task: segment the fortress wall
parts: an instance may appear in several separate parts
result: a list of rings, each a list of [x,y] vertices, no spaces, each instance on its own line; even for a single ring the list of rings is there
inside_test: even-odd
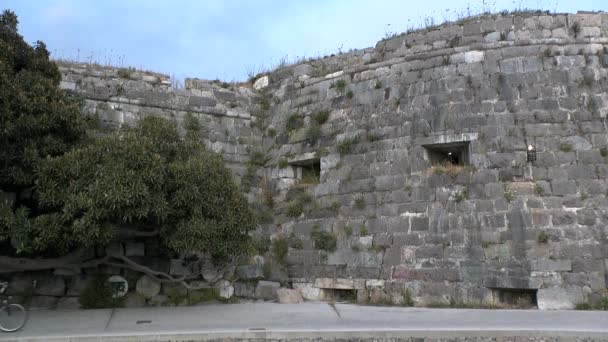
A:
[[[279,135],[264,138],[275,167],[268,170],[278,191],[275,218],[270,227],[280,226],[276,234],[296,241],[287,258],[289,277],[298,286],[308,289],[322,288],[315,295],[331,294],[332,289],[355,289],[362,301],[401,302],[404,288],[409,288],[419,302],[472,302],[495,303],[508,289],[536,294],[540,307],[572,306],[605,291],[607,284],[608,160],[606,115],[608,111],[608,14],[581,13],[574,15],[528,15],[484,16],[379,42],[373,50],[353,51],[342,68],[338,63],[340,55],[278,70],[269,75],[270,84],[261,95],[272,99],[268,121]],[[462,141],[469,144],[469,166],[450,175],[433,166],[424,145]],[[298,161],[320,159],[320,185],[302,185]],[[336,251],[320,250],[314,236],[320,230],[338,237]],[[300,217],[290,217],[290,208],[297,204],[297,192],[308,192],[314,197]],[[330,111],[329,121],[320,126],[320,139],[310,139],[314,113]],[[299,130],[287,132],[287,121],[294,114],[303,116],[305,122]],[[537,148],[536,161],[528,163],[526,148],[529,144]],[[281,158],[293,162],[287,168],[278,167]]]
[[[378,42],[377,46],[284,67],[260,76],[252,86],[187,79],[184,91],[172,88],[167,76],[145,72],[64,63],[59,66],[64,76],[62,86],[83,96],[87,113],[98,116],[107,127],[128,126],[144,115],[161,115],[180,122],[188,111],[201,119],[201,140],[224,157],[238,179],[247,179],[251,187],[249,197],[264,216],[257,235],[270,235],[275,244],[285,238],[290,246],[285,259],[280,261],[270,250],[236,272],[247,281],[235,283],[237,296],[256,296],[250,280],[264,278],[295,286],[310,300],[353,295],[361,302],[401,304],[407,289],[418,304],[480,303],[491,304],[528,298],[542,309],[571,308],[578,302],[599,300],[608,284],[608,123],[608,13],[581,13],[573,15],[522,14],[482,16],[397,36]],[[466,167],[437,167],[435,157],[453,146],[464,146]],[[248,161],[256,153],[267,158],[264,167],[248,168]],[[315,113],[329,112],[327,123],[315,124]],[[306,174],[318,164],[320,173],[318,184]],[[536,147],[536,161],[527,161],[527,145]],[[336,249],[331,248],[332,237],[337,238]]]

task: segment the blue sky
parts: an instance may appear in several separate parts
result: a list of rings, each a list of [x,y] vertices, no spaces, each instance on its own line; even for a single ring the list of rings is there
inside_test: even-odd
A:
[[[19,15],[21,33],[28,42],[43,40],[55,58],[71,59],[123,66],[131,66],[160,72],[179,77],[218,78],[229,81],[246,79],[248,72],[275,65],[286,55],[290,60],[300,56],[313,57],[351,49],[372,46],[388,32],[403,32],[409,27],[418,26],[431,18],[437,22],[470,12],[474,14],[487,9],[495,11],[518,8],[540,8],[551,11],[572,12],[579,10],[608,10],[608,1],[604,0],[440,0],[430,1],[390,0],[120,0],[1,0],[0,9],[11,9]]]

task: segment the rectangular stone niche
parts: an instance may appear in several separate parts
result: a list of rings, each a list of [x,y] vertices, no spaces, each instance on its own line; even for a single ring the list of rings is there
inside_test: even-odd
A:
[[[432,165],[443,165],[447,164],[460,165],[470,165],[470,141],[460,141],[458,142],[431,144],[423,145],[425,152],[425,159],[429,160]]]
[[[292,160],[288,161],[290,165],[295,168],[297,177],[301,184],[316,184],[320,183],[321,167],[320,159],[317,157],[310,157],[308,158],[304,158]]]
[[[493,299],[493,304],[506,307],[521,308],[523,309],[528,308],[537,308],[537,289],[525,289],[503,288],[491,288]]]

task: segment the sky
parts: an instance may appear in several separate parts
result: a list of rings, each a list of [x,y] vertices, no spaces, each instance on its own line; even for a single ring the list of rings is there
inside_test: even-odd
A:
[[[283,59],[292,61],[300,57],[317,57],[348,50],[370,47],[389,33],[398,33],[433,21],[437,23],[468,14],[507,9],[530,8],[561,12],[574,12],[581,10],[608,11],[608,0],[434,0],[430,1],[394,0],[67,0],[0,0],[0,9],[10,9],[19,16],[20,32],[29,43],[43,40],[54,58],[157,71],[177,78],[192,77],[230,81],[245,80],[250,73],[256,73],[276,65]]]

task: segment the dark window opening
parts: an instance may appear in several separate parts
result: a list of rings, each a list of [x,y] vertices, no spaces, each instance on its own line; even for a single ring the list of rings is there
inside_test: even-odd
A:
[[[432,165],[466,165],[470,164],[469,149],[470,144],[467,140],[463,142],[445,143],[440,144],[424,145],[427,156]]]
[[[537,289],[522,289],[500,288],[491,288],[494,304],[502,307],[511,308],[528,309],[537,307]]]
[[[324,289],[325,292],[328,299],[337,302],[357,302],[357,289]]]
[[[320,184],[320,176],[321,172],[320,159],[316,158],[317,159],[313,159],[298,161],[289,164],[297,168],[297,177],[300,181],[301,184]]]

